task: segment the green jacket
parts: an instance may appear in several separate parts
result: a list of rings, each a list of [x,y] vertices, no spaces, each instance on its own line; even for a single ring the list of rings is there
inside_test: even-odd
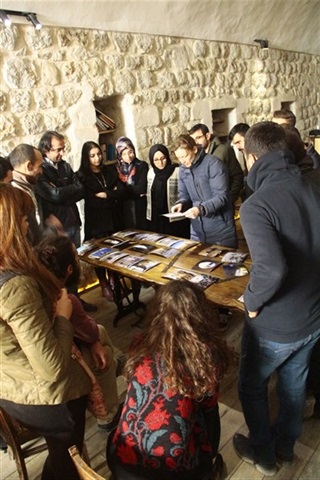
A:
[[[229,177],[229,189],[232,203],[234,203],[242,193],[244,186],[244,177],[243,172],[234,152],[233,148],[231,147],[230,143],[225,144],[221,143],[220,139],[216,135],[212,139],[207,153],[208,153],[217,157],[225,164],[228,169]]]
[[[78,363],[71,356],[71,347],[73,339],[73,328],[70,322],[64,317],[53,317],[50,313],[50,305],[46,302],[39,285],[32,277],[24,275],[17,275],[5,282],[0,289],[0,398],[22,404],[45,405],[64,403],[89,393],[91,387],[89,378]]]

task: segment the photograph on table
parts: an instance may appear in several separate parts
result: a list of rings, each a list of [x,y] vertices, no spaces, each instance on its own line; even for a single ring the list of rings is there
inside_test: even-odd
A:
[[[144,259],[133,265],[129,268],[133,271],[139,272],[143,273],[151,269],[160,263],[155,261]]]
[[[117,266],[125,267],[130,269],[131,267],[132,266],[142,260],[144,259],[140,256],[128,255],[126,255],[114,262]]]
[[[135,244],[131,246],[130,246],[129,250],[135,251],[140,253],[142,254],[146,254],[153,251],[156,247],[152,245],[146,244],[142,244]]]
[[[152,254],[161,256],[165,258],[169,258],[173,257],[179,253],[179,250],[172,248],[168,249],[164,248],[160,248],[153,251],[152,250]]]
[[[163,274],[162,277],[163,278],[174,280],[187,280],[191,282],[196,284],[203,289],[205,289],[211,285],[219,282],[220,280],[219,278],[204,274],[199,274],[187,270],[181,269],[175,267],[171,267],[169,271]]]
[[[94,244],[89,242],[85,242],[84,244],[77,248],[77,252],[79,256],[83,256],[84,255],[88,252],[94,249],[95,248],[97,248],[97,245]]]
[[[210,260],[202,260],[198,262],[192,267],[193,270],[202,271],[200,272],[208,273],[212,271],[220,265],[221,263],[216,261]]]
[[[102,261],[104,261],[110,263],[114,263],[119,259],[127,255],[128,254],[112,249],[112,251],[108,253],[103,257],[99,260]]]
[[[113,250],[109,247],[103,247],[93,252],[88,255],[88,258],[92,259],[96,259],[98,260],[100,259],[109,253],[109,252]]]
[[[243,265],[241,265],[234,263],[224,263],[222,266],[222,270],[224,274],[225,279],[228,279],[236,277],[240,277],[248,275],[249,273],[248,269]]]
[[[223,256],[221,260],[222,262],[238,264],[243,262],[248,255],[248,253],[232,251],[226,252]]]
[[[208,246],[198,252],[198,254],[202,256],[214,258],[222,254],[222,250],[217,248],[216,246]]]

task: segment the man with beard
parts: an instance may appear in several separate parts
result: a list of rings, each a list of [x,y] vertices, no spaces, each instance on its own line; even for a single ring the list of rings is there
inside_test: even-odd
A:
[[[189,131],[190,136],[195,140],[197,147],[203,148],[207,154],[210,154],[218,158],[225,164],[228,170],[229,182],[229,189],[232,203],[234,204],[237,200],[243,188],[243,172],[232,147],[231,147],[229,142],[225,144],[221,142],[218,136],[210,133],[208,127],[204,124],[199,123],[193,126]]]
[[[42,230],[40,226],[40,221],[37,203],[34,192],[34,187],[36,182],[42,171],[43,158],[39,150],[31,145],[25,144],[20,144],[10,153],[9,158],[11,164],[13,168],[13,179],[11,183],[15,187],[23,190],[31,196],[34,204],[34,210],[28,217],[29,226],[28,233],[28,237],[32,245],[36,245],[41,240],[42,234]]]

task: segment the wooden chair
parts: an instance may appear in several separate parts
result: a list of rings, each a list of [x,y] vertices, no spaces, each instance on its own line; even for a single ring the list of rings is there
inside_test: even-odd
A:
[[[40,435],[26,428],[8,414],[4,409],[0,407],[0,434],[3,440],[6,442],[12,453],[13,459],[15,460],[19,476],[19,480],[28,480],[28,475],[25,462],[26,458],[44,451],[47,450],[47,445],[45,441],[38,444],[38,440],[42,438]]]
[[[101,476],[92,469],[80,455],[78,448],[74,445],[68,449],[71,457],[74,463],[79,475],[81,480],[106,480],[105,478]]]

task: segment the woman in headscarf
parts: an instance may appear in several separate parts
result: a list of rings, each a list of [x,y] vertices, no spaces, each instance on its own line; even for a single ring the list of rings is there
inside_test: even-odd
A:
[[[161,215],[169,212],[178,199],[178,189],[179,167],[178,163],[172,163],[167,147],[161,144],[154,144],[149,151],[149,159],[151,167],[148,172],[147,181],[147,218],[150,230],[155,232],[179,236],[188,237],[189,221],[185,220],[177,222],[167,218]]]
[[[136,157],[135,147],[130,139],[126,137],[121,137],[116,141],[117,164],[118,175],[120,179],[125,185],[125,195],[123,205],[123,213],[122,218],[123,224],[123,228],[128,229],[135,228],[145,230],[147,226],[146,217],[146,202],[147,180],[148,164],[140,160]]]

